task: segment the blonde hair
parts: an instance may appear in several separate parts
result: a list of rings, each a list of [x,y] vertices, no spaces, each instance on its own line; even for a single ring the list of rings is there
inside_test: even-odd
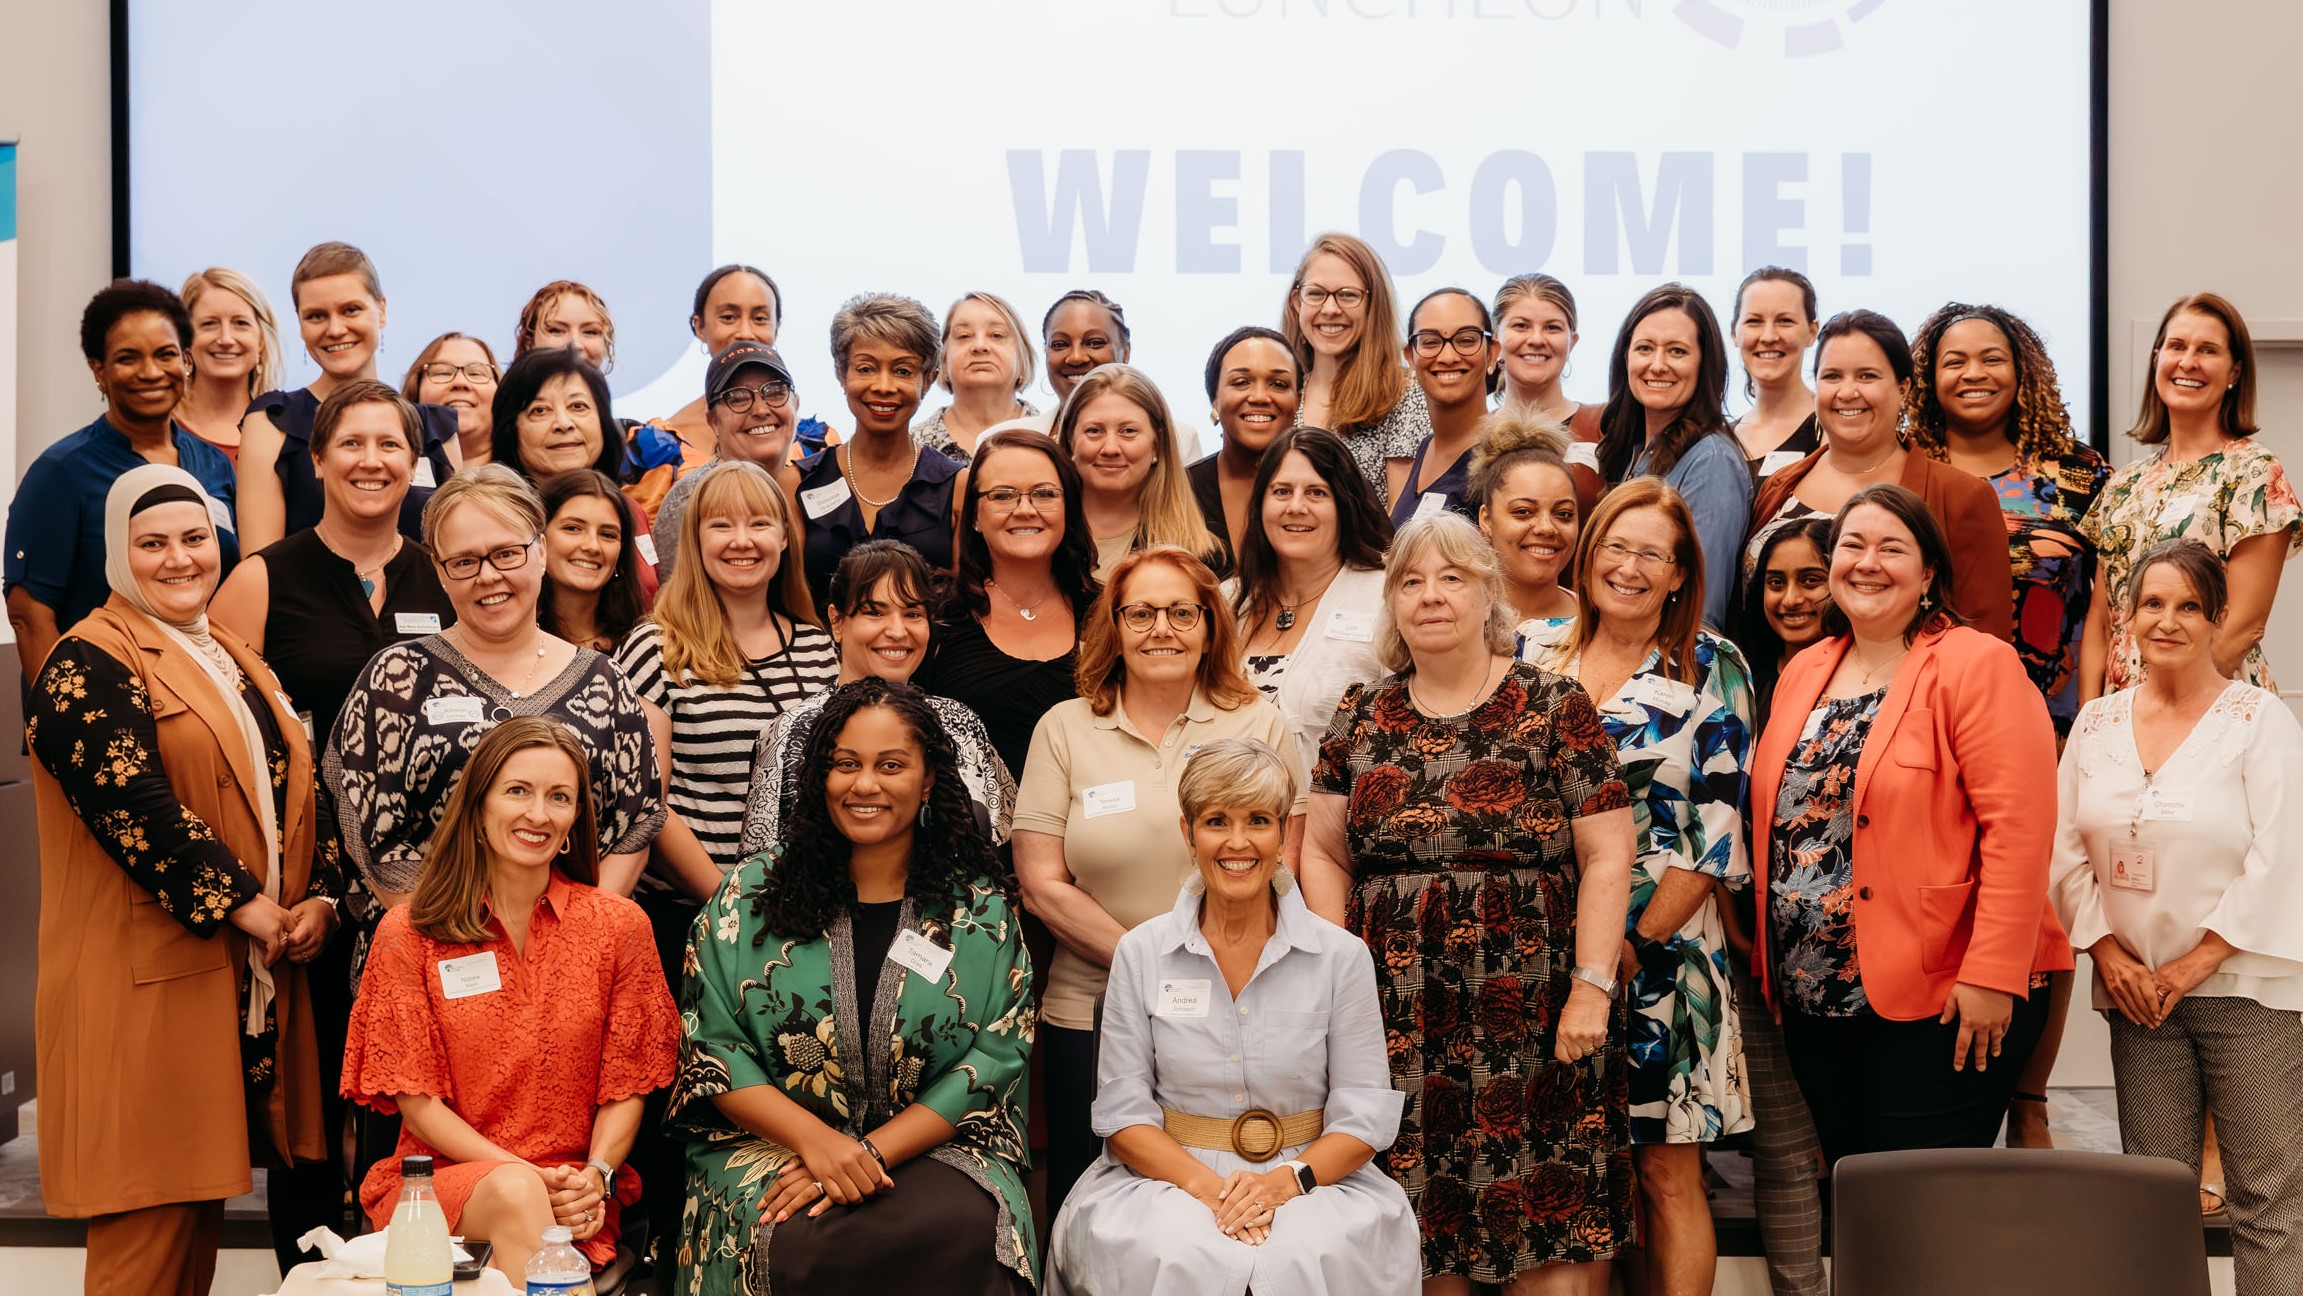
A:
[[[955,300],[944,318],[941,339],[943,355],[937,378],[937,385],[948,391],[954,390],[950,372],[950,343],[953,318],[960,307],[970,302],[983,304],[1002,317],[1010,331],[1010,343],[1015,355],[1014,391],[1021,393],[1037,377],[1036,350],[1030,343],[1026,326],[1014,308],[1002,298],[989,292],[972,291]]]
[[[768,593],[768,606],[797,622],[818,623],[802,568],[800,532],[783,491],[762,467],[746,461],[727,461],[703,470],[674,542],[690,560],[677,564],[658,596],[651,619],[659,631],[663,669],[676,687],[685,687],[692,678],[717,687],[733,687],[742,680],[747,662],[730,626],[726,610],[700,556],[700,536],[704,521],[743,508],[773,515],[784,529],[785,546]]]
[[[1296,352],[1303,373],[1310,374],[1315,357],[1299,317],[1296,300],[1310,261],[1323,254],[1333,255],[1347,262],[1365,286],[1366,296],[1361,333],[1352,353],[1343,360],[1329,403],[1329,428],[1342,434],[1372,426],[1388,415],[1406,393],[1410,375],[1397,358],[1404,345],[1392,282],[1382,259],[1367,242],[1347,234],[1329,231],[1318,236],[1298,263],[1282,315],[1281,331]]]
[[[577,804],[562,854],[555,857],[554,868],[582,884],[597,884],[598,830],[589,778],[590,756],[576,735],[562,723],[540,716],[512,717],[483,735],[454,782],[440,823],[426,846],[424,865],[409,903],[409,925],[434,941],[478,944],[493,937],[483,913],[489,895],[491,852],[485,836],[485,807],[489,793],[509,758],[526,749],[553,748],[569,758],[576,772]]]
[[[1279,754],[1266,744],[1251,739],[1223,738],[1206,743],[1189,756],[1177,783],[1178,804],[1185,818],[1195,821],[1205,809],[1226,805],[1271,810],[1284,820],[1293,806],[1298,790],[1293,772]]]
[[[1135,571],[1155,563],[1169,565],[1193,583],[1196,600],[1205,611],[1205,647],[1194,686],[1222,710],[1234,710],[1261,696],[1241,671],[1241,642],[1237,623],[1212,571],[1199,558],[1182,548],[1161,545],[1129,554],[1116,563],[1079,632],[1074,682],[1095,715],[1108,716],[1118,707],[1125,680],[1125,665],[1118,616],[1123,589]]]
[[[261,354],[247,377],[250,401],[278,387],[281,378],[280,345],[275,315],[262,291],[252,279],[238,271],[223,267],[211,267],[188,276],[179,294],[189,315],[199,297],[212,288],[234,294],[248,305],[258,327],[262,341]],[[192,340],[186,340],[187,355]]]
[[[529,481],[502,463],[490,463],[463,469],[441,484],[424,505],[421,530],[423,543],[437,561],[440,547],[438,537],[447,516],[465,503],[477,505],[511,526],[523,527],[533,536],[541,537],[548,521],[540,497]]]
[[[1411,673],[1415,665],[1397,625],[1394,607],[1399,588],[1409,570],[1433,550],[1447,563],[1470,575],[1474,586],[1485,590],[1490,601],[1483,634],[1489,652],[1510,654],[1515,642],[1500,565],[1493,548],[1472,523],[1454,512],[1443,511],[1410,520],[1395,536],[1388,554],[1375,642],[1378,659],[1387,670],[1400,674]]]
[[[1181,456],[1168,404],[1152,380],[1127,364],[1113,363],[1097,367],[1080,379],[1058,413],[1055,436],[1067,456],[1077,458],[1073,437],[1082,410],[1090,401],[1107,394],[1119,396],[1143,409],[1151,421],[1157,442],[1148,476],[1140,490],[1137,525],[1129,547],[1136,551],[1163,544],[1185,550],[1210,563],[1223,551],[1191,493],[1189,479]]]

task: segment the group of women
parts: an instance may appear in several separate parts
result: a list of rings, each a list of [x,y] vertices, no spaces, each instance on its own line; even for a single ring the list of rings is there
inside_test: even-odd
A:
[[[1135,368],[1120,306],[1083,289],[1042,319],[1052,414],[1023,400],[1038,362],[1012,305],[972,292],[944,315],[887,293],[852,298],[830,329],[848,424],[800,417],[773,279],[746,265],[714,270],[689,323],[712,356],[699,402],[645,425],[612,414],[613,321],[595,292],[555,282],[523,310],[508,369],[475,335],[435,338],[395,390],[374,373],[386,300],[357,249],[322,244],[296,270],[294,309],[321,379],[283,393],[271,311],[245,276],[105,287],[82,324],[106,414],[34,464],[11,512],[5,578],[25,672],[42,830],[41,1161],[50,1211],[90,1217],[89,1291],[205,1291],[223,1202],[267,1167],[280,1252],[342,1199],[348,1099],[363,1211],[388,1219],[404,1153],[434,1156],[442,1208],[513,1276],[555,1223],[599,1266],[644,1233],[681,1292],[865,1290],[931,1272],[955,1290],[1601,1292],[1620,1263],[1651,1293],[1707,1292],[1716,1265],[1702,1150],[1749,1132],[1775,1290],[1820,1293],[1818,1155],[2044,1138],[2043,1082],[2078,946],[2112,1018],[2127,1146],[2199,1162],[2209,1114],[2223,1150],[2242,1292],[2296,1285],[2298,1085],[2265,1083],[2259,1040],[2302,1042],[2303,939],[2283,916],[2303,888],[2284,791],[2303,732],[2271,691],[2259,640],[2303,507],[2253,427],[2254,355],[2238,312],[2207,294],[2168,309],[2134,435],[2150,453],[2117,473],[2073,436],[2040,338],[2003,309],[1948,304],[1913,335],[1862,309],[1821,320],[1804,277],[1768,267],[1741,286],[1729,328],[1681,285],[1649,292],[1619,328],[1603,407],[1563,396],[1576,304],[1550,276],[1430,293],[1403,314],[1373,250],[1338,233],[1305,255],[1276,328],[1241,327],[1206,362],[1213,455]],[[1751,413],[1725,416],[1729,341],[1741,352]],[[1047,1175],[1040,1223],[1024,1183],[1038,1149]],[[932,379],[951,404],[917,419]]]

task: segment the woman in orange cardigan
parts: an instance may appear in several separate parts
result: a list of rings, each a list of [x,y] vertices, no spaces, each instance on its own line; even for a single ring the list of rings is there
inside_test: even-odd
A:
[[[1754,864],[1768,917],[1758,925],[1755,963],[1827,1157],[1912,1147],[1991,1146],[2046,1016],[2045,973],[2073,966],[2067,937],[2045,902],[2056,793],[2054,730],[2011,645],[1969,627],[1949,602],[1953,560],[1942,530],[1918,493],[1889,482],[1855,492],[1837,514],[1830,539],[1831,635],[1785,667],[1753,765]]]

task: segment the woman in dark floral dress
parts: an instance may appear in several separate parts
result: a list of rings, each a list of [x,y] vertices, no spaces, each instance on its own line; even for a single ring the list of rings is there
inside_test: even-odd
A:
[[[1394,1083],[1410,1096],[1399,1136],[1382,1163],[1404,1184],[1419,1214],[1427,1292],[1468,1291],[1470,1281],[1501,1285],[1546,1264],[1581,1264],[1590,1290],[1604,1290],[1607,1260],[1633,1240],[1623,1013],[1612,997],[1636,833],[1614,749],[1589,698],[1573,682],[1511,659],[1513,639],[1494,553],[1463,518],[1444,514],[1410,522],[1392,548],[1376,646],[1395,676],[1348,690],[1322,746],[1302,866],[1306,899],[1364,938],[1375,955]]]

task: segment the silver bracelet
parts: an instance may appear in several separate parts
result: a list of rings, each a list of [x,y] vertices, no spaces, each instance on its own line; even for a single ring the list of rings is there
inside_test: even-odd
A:
[[[1611,999],[1615,994],[1619,984],[1617,980],[1587,966],[1577,965],[1571,969],[1570,976],[1594,986]]]

